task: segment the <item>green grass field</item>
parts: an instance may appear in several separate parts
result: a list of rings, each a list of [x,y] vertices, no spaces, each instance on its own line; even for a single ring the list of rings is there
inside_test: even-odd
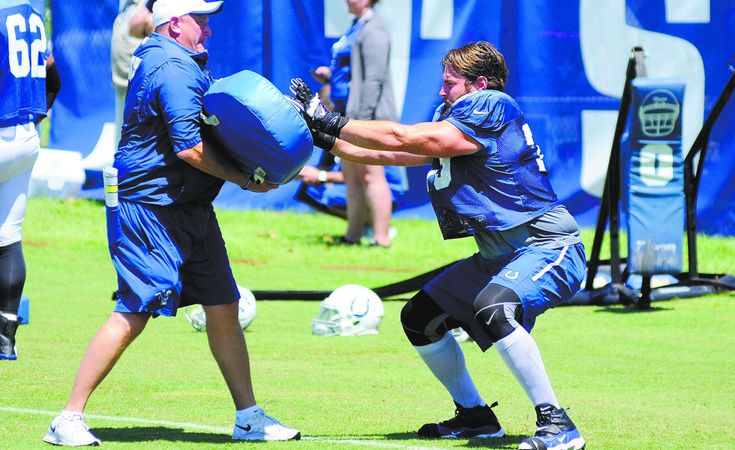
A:
[[[535,428],[531,404],[492,348],[484,355],[473,343],[462,344],[471,371],[486,400],[501,403],[495,409],[508,435],[502,440],[438,441],[415,439],[415,430],[425,422],[446,419],[454,412],[450,397],[431,375],[402,334],[399,317],[402,299],[385,300],[386,313],[379,335],[356,337],[313,337],[309,326],[319,307],[318,302],[258,301],[256,318],[246,332],[257,398],[267,411],[303,432],[302,442],[258,444],[232,443],[229,437],[234,413],[226,388],[208,351],[205,334],[195,332],[183,317],[154,319],[93,396],[87,410],[88,421],[109,449],[200,449],[255,445],[305,449],[478,447],[512,449]],[[735,294],[655,303],[651,311],[639,312],[617,307],[560,307],[541,316],[534,332],[558,395],[587,440],[589,449],[735,448],[735,330]],[[66,202],[32,199],[23,232],[28,274],[25,292],[31,299],[31,323],[18,329],[18,362],[0,362],[0,449],[50,448],[40,441],[52,417],[62,408],[87,342],[110,313],[115,279],[106,248],[103,206],[88,201]],[[391,249],[327,247],[325,237],[343,232],[344,222],[323,215],[248,211],[220,211],[219,216],[238,283],[254,290],[289,289],[330,290],[349,281],[374,287],[405,279],[472,253],[474,245],[470,239],[442,242],[434,221],[396,220],[399,235]],[[700,238],[700,271],[735,274],[735,239]]]

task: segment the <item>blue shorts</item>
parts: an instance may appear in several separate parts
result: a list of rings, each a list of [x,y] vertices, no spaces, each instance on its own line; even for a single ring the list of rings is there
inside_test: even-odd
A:
[[[109,250],[117,273],[118,282],[116,312],[134,313],[145,312],[155,315],[174,316],[178,308],[192,304],[214,305],[231,303],[238,300],[239,294],[231,269],[226,249],[213,208],[210,204],[189,203],[181,205],[163,207],[121,201],[118,208],[107,208]]]
[[[429,295],[444,311],[470,328],[470,332],[479,346],[485,351],[493,343],[478,322],[475,320],[473,302],[481,290],[491,283],[497,284],[514,291],[521,300],[523,308],[522,326],[530,332],[534,325],[536,317],[549,309],[569,300],[578,290],[585,275],[586,263],[584,247],[580,244],[553,249],[538,247],[523,247],[512,253],[489,260],[482,258],[479,253],[455,263],[428,283],[424,288]]]

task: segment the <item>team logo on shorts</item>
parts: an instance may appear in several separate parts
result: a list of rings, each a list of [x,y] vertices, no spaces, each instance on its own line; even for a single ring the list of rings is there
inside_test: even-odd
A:
[[[161,291],[158,295],[160,301],[161,307],[166,306],[168,303],[172,292],[170,289],[166,289],[168,290]]]
[[[517,271],[508,270],[504,273],[504,277],[511,280],[517,280],[519,277],[519,272]]]

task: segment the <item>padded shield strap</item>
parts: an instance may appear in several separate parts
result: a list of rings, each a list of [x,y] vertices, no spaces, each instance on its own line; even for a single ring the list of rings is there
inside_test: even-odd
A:
[[[200,116],[203,122],[208,125],[213,126],[219,126],[220,124],[219,120],[216,115],[207,116],[204,112],[203,110],[200,114]]]

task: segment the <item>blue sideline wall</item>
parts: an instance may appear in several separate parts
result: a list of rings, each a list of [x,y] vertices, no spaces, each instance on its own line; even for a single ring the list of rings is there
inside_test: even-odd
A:
[[[593,226],[596,219],[628,57],[632,46],[640,45],[646,50],[649,77],[678,76],[687,83],[683,112],[684,150],[688,149],[731,74],[727,67],[735,47],[729,39],[735,26],[735,4],[730,0],[567,0],[559,3],[534,0],[385,0],[378,5],[391,30],[393,46],[391,68],[403,123],[429,120],[439,101],[441,74],[440,59],[448,49],[469,41],[488,40],[496,44],[507,57],[510,73],[507,89],[519,102],[544,153],[557,192],[582,226]],[[329,47],[347,27],[350,19],[343,0],[226,0],[224,12],[211,18],[214,35],[209,42],[210,68],[218,78],[247,68],[265,75],[285,92],[292,76],[310,79],[308,69],[329,64]],[[89,154],[97,142],[104,124],[114,120],[109,54],[110,31],[119,0],[90,1],[53,1],[53,48],[64,86],[54,107],[50,146]],[[735,236],[735,132],[735,106],[728,104],[711,136],[698,205],[699,231]],[[226,185],[216,203],[221,208],[307,208],[293,200],[296,182],[265,195],[254,195]],[[424,186],[425,167],[409,169],[411,191],[402,199],[397,216],[433,217]]]

